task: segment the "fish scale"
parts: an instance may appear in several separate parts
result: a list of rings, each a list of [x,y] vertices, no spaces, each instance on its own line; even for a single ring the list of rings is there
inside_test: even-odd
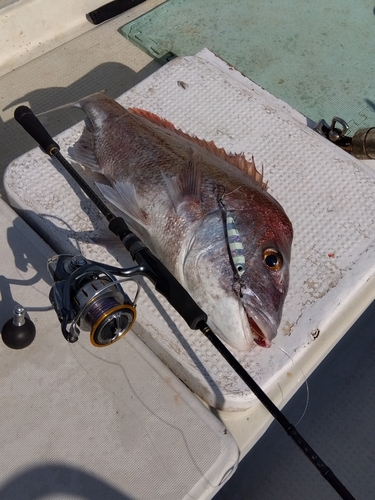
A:
[[[123,212],[130,226],[145,242],[208,314],[210,325],[218,335],[235,349],[248,350],[256,343],[267,348],[276,335],[289,282],[289,267],[292,238],[292,225],[279,203],[268,193],[261,173],[257,171],[254,161],[247,161],[243,155],[230,155],[213,143],[204,141],[175,129],[172,124],[146,111],[135,109],[127,110],[104,94],[100,93],[80,100],[76,105],[86,113],[88,125],[75,147],[75,159],[107,176],[110,185],[98,185],[105,197]],[[217,195],[217,186],[222,186],[225,194],[226,223],[224,228],[222,212]],[[275,265],[265,258],[270,251],[277,257]],[[237,273],[241,275],[241,288],[235,286]]]

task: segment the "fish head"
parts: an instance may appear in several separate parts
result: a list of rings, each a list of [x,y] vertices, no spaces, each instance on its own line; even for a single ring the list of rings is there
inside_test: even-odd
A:
[[[289,286],[289,277],[292,239],[293,235],[291,223],[279,205],[273,205],[264,208],[252,221],[252,230],[244,234],[243,243],[246,262],[246,268],[241,278],[240,294],[243,307],[255,342],[262,347],[269,347],[276,334],[281,320],[284,303]],[[239,216],[239,231],[247,221],[243,222]]]
[[[280,205],[265,192],[257,204],[253,197],[251,205],[247,206],[241,201],[232,203],[231,209],[242,244],[245,259],[244,270],[240,276],[230,256],[230,251],[224,225],[223,216],[220,210],[210,214],[201,221],[190,243],[184,262],[184,277],[185,285],[191,294],[208,315],[209,323],[217,334],[230,345],[239,350],[249,350],[254,343],[264,347],[269,347],[277,332],[281,319],[283,306],[289,283],[289,269],[291,254],[292,234],[292,225]]]

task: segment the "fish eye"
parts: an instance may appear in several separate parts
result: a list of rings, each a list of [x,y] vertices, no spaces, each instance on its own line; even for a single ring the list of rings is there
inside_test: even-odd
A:
[[[264,262],[269,269],[273,271],[277,271],[280,270],[283,264],[283,259],[281,253],[277,250],[271,248],[264,250],[263,256]]]

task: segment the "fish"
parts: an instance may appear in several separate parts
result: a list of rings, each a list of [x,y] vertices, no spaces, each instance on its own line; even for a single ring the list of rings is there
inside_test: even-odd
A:
[[[102,92],[81,99],[73,104],[86,112],[85,127],[71,154],[76,161],[104,175],[106,183],[96,183],[103,196],[121,211],[127,223],[176,278],[208,316],[208,324],[219,337],[235,350],[248,351],[254,346],[269,347],[277,333],[289,284],[289,273],[293,232],[292,224],[281,205],[269,194],[262,172],[257,169],[253,158],[249,160],[242,154],[227,153],[212,142],[192,136],[175,127],[171,122],[148,111],[135,108],[125,108]]]

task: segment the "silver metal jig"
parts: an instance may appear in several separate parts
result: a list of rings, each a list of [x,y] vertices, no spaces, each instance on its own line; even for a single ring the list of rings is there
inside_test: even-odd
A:
[[[238,231],[235,225],[234,219],[230,212],[226,211],[226,230],[230,253],[233,263],[236,269],[239,276],[242,276],[245,271],[245,260],[242,242]]]
[[[244,251],[241,238],[239,232],[236,227],[234,218],[230,211],[228,211],[223,201],[224,191],[225,193],[225,189],[222,185],[223,190],[223,194],[218,199],[218,203],[224,215],[225,229],[225,233],[227,238],[229,249],[230,256],[235,269],[240,278],[244,274],[245,270],[245,262]]]

